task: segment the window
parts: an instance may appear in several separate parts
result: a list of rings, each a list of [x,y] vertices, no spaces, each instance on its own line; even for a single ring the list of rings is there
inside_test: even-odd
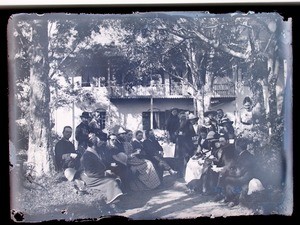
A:
[[[165,112],[158,111],[154,111],[153,114],[153,129],[165,129],[165,120],[166,120],[165,116]],[[151,125],[150,127],[151,121],[150,119],[151,113],[152,112],[148,111],[142,113],[142,119],[143,129],[146,130],[151,129]]]
[[[98,123],[99,121],[100,129],[104,129],[105,127],[106,116],[106,112],[100,112],[100,117]]]

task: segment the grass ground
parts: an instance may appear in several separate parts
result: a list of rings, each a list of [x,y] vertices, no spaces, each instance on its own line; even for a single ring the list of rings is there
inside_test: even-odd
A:
[[[224,203],[214,202],[211,196],[203,196],[199,194],[189,194],[183,179],[179,179],[174,175],[165,175],[163,185],[158,189],[140,192],[131,192],[121,198],[119,203],[119,207],[123,208],[125,212],[115,214],[104,204],[97,192],[89,190],[84,194],[77,193],[73,183],[74,182],[70,182],[57,175],[51,178],[41,178],[38,183],[25,180],[17,191],[12,200],[12,208],[17,212],[21,212],[25,222],[36,222],[54,220],[61,220],[72,221],[82,219],[87,219],[104,218],[112,215],[116,215],[135,220],[172,219],[181,219],[203,217],[222,217],[242,215],[253,215],[254,211],[248,208],[240,206],[236,206],[231,208]]]

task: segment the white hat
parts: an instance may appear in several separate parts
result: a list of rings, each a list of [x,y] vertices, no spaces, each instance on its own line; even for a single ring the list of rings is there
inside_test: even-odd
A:
[[[251,180],[250,181],[248,185],[248,191],[247,195],[250,195],[255,192],[264,190],[265,189],[262,184],[260,180],[255,178],[254,178]]]
[[[118,134],[122,134],[127,133],[126,130],[125,131],[123,127],[120,127],[118,131]]]
[[[116,155],[114,155],[112,156],[114,160],[117,160],[115,161],[119,162],[124,165],[127,165],[127,160],[128,158],[126,154],[122,152],[121,152]]]
[[[68,168],[66,169],[65,169],[64,173],[65,177],[69,180],[67,181],[73,181],[76,173],[76,170],[73,168]]]
[[[188,119],[191,120],[195,119],[199,119],[199,117],[197,117],[192,113],[191,112],[188,116]]]

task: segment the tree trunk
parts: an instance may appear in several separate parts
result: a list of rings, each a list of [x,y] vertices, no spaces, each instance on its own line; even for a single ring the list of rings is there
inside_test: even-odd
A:
[[[42,19],[43,20],[34,20],[32,24],[32,45],[29,51],[30,57],[30,83],[31,89],[30,104],[30,108],[29,112],[30,116],[29,127],[29,139],[27,168],[28,172],[34,177],[40,177],[44,175],[51,175],[54,169],[53,159],[54,159],[50,143],[51,136],[50,123],[50,111],[49,107],[50,99],[50,93],[48,79],[49,72],[48,51],[48,36],[47,21]]]
[[[271,58],[269,61],[270,74],[269,75],[268,82],[269,102],[269,120],[271,127],[271,133],[273,133],[276,128],[277,108],[277,102],[276,87],[279,70],[279,60],[277,59],[274,60],[274,62]]]

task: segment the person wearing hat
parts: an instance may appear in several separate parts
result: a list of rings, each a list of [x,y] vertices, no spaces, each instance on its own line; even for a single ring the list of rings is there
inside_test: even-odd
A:
[[[200,127],[200,136],[198,144],[198,148],[194,156],[190,158],[187,164],[185,174],[185,180],[187,183],[187,187],[192,191],[197,191],[203,194],[208,194],[212,192],[214,184],[217,179],[215,172],[211,171],[210,167],[212,163],[211,153],[214,146],[213,145],[217,139],[217,134],[213,131],[209,131],[207,134],[207,129],[204,127]]]
[[[123,195],[123,192],[120,185],[120,179],[109,170],[106,166],[104,161],[102,157],[98,152],[97,147],[99,145],[100,139],[94,135],[90,137],[88,142],[88,146],[81,159],[81,163],[82,171],[80,175],[81,179],[85,182],[86,186],[91,189],[97,190],[103,195],[105,203],[111,206],[115,209],[115,205],[113,205],[116,199]]]
[[[179,121],[178,110],[176,108],[172,108],[171,111],[171,113],[169,117],[166,122],[166,130],[167,130],[170,142],[175,143],[176,143],[176,132],[179,127]]]
[[[228,137],[228,139],[234,139],[235,137],[235,131],[233,127],[233,120],[232,122],[229,118],[225,117],[227,118],[222,118],[219,123],[219,133],[220,135],[224,135]]]
[[[69,140],[72,135],[72,128],[69,126],[65,126],[62,133],[63,137],[56,143],[54,152],[55,154],[55,159],[56,169],[57,171],[61,171],[67,168],[73,168],[78,169],[80,164],[79,161],[80,157],[79,156],[76,152],[73,143],[69,141]]]
[[[81,155],[84,153],[88,145],[89,135],[91,133],[91,129],[89,125],[89,124],[91,117],[89,112],[83,112],[81,116],[80,115],[81,121],[81,123],[76,127],[75,134],[75,138],[78,143],[77,152]]]

